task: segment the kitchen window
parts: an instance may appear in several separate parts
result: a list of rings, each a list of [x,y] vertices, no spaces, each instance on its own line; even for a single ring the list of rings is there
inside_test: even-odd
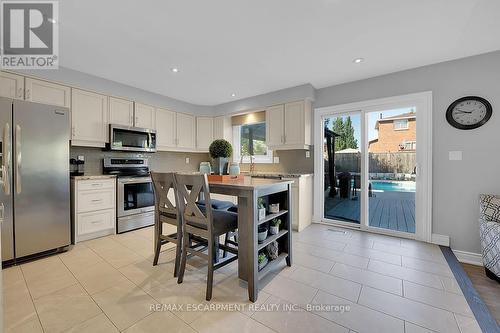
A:
[[[408,119],[401,119],[399,120],[394,120],[393,125],[394,123],[394,130],[407,130],[409,128],[408,125]]]
[[[237,162],[250,163],[251,156],[254,156],[254,163],[273,163],[273,158],[272,151],[268,149],[266,141],[266,122],[260,122],[258,123],[246,124],[233,126],[234,150],[234,161]]]

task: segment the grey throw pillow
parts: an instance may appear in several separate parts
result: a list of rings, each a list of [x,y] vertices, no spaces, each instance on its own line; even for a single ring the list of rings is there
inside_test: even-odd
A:
[[[500,196],[496,195],[491,195],[482,194],[480,197],[480,217],[484,220],[489,221],[500,222]]]

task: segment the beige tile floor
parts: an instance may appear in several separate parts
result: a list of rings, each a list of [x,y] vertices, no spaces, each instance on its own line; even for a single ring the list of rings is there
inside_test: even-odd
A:
[[[169,246],[161,253],[159,266],[152,267],[152,228],[143,229],[121,235],[110,236],[78,244],[65,253],[3,270],[5,305],[5,331],[10,332],[217,332],[412,332],[481,332],[478,325],[438,247],[414,241],[320,225],[312,225],[299,234],[294,233],[294,262],[292,267],[283,267],[269,275],[262,281],[257,306],[250,307],[245,286],[237,277],[237,261],[216,272],[212,302],[205,302],[206,268],[201,260],[190,259],[183,284],[178,285],[173,277],[174,250]],[[174,304],[178,306],[167,311],[153,311],[151,304]],[[328,311],[310,305],[330,305],[343,306],[344,311]],[[226,306],[239,305],[229,311],[211,311],[207,306]],[[196,311],[188,311],[188,306],[203,305]],[[280,311],[264,311],[271,307],[279,307]]]

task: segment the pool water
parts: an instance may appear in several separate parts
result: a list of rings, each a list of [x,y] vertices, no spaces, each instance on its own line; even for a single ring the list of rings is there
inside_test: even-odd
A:
[[[416,192],[416,183],[412,181],[369,181],[372,185],[372,190],[390,191],[401,192]]]

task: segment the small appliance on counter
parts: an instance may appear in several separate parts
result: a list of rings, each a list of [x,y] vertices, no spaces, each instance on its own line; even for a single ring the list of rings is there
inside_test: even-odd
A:
[[[116,229],[117,233],[121,233],[137,229],[148,226],[154,225],[154,218],[155,214],[153,184],[149,174],[148,159],[144,158],[122,158],[106,157],[103,161],[103,170],[105,174],[117,175],[117,214]]]
[[[77,159],[73,158],[70,159],[70,175],[73,176],[83,176],[84,174],[85,169],[84,165],[85,163],[84,156],[78,156]]]

